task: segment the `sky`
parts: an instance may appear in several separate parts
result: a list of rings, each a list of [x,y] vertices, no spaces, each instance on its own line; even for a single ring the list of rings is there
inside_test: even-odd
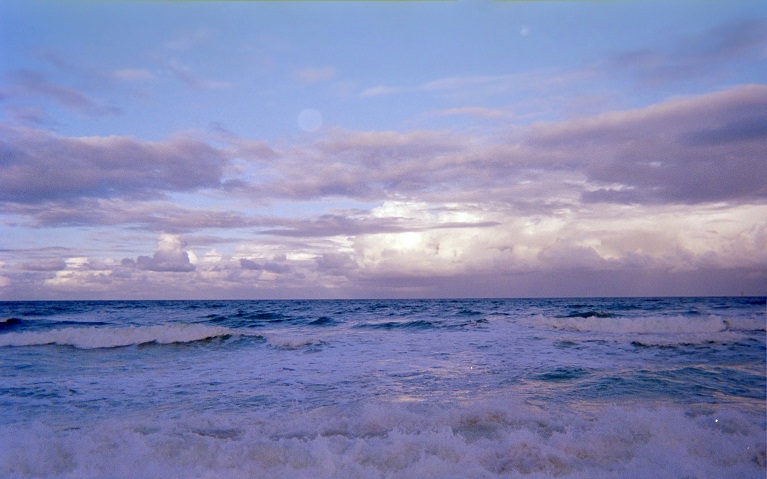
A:
[[[79,1],[0,0],[0,300],[53,299],[199,299],[767,295],[767,1],[498,1],[472,0],[417,2]]]

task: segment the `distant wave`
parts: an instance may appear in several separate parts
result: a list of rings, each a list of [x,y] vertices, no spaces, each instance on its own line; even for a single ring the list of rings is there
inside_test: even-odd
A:
[[[209,326],[200,324],[176,324],[149,326],[109,327],[70,327],[45,331],[17,332],[12,332],[0,335],[0,347],[16,346],[63,345],[84,349],[113,348],[154,343],[161,344],[188,343],[243,335],[243,331],[234,330],[229,328]]]
[[[615,316],[614,314],[602,311],[587,311],[585,312],[574,312],[569,314],[565,316],[558,316],[558,318],[590,318],[594,317],[599,318],[610,318]]]
[[[360,328],[381,329],[385,330],[398,329],[433,329],[437,326],[434,322],[423,320],[414,320],[412,321],[393,321],[374,323],[370,323],[359,325]]]
[[[552,318],[540,316],[532,320],[533,325],[555,329],[585,332],[618,333],[681,334],[715,333],[729,331],[746,331],[765,330],[765,321],[758,318],[725,318],[714,316],[703,318],[695,317],[671,316],[639,317],[635,318],[588,315],[578,315]]]

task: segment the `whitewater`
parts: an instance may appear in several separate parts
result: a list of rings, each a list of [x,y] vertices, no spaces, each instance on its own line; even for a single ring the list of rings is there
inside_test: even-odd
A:
[[[713,298],[613,298],[418,300],[171,301],[96,301],[0,302],[0,477],[7,478],[592,478],[764,478],[767,473],[766,297]]]

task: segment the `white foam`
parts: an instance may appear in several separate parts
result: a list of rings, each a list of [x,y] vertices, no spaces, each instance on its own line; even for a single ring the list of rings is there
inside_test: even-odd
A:
[[[725,331],[728,326],[722,318],[715,317],[701,318],[669,317],[639,317],[635,318],[603,317],[590,316],[585,318],[579,317],[556,318],[544,317],[539,317],[535,322],[540,325],[554,329],[588,332],[617,333],[707,333]]]
[[[29,346],[55,344],[72,346],[83,349],[108,348],[154,343],[162,344],[185,343],[233,335],[242,335],[242,331],[223,327],[217,327],[200,324],[189,324],[173,323],[164,325],[148,326],[63,328],[44,331],[12,332],[0,335],[0,347],[7,346]]]
[[[277,333],[274,332],[262,334],[272,346],[282,349],[291,350],[322,346],[325,342],[325,341],[316,336],[297,333]]]
[[[547,413],[510,402],[451,408],[374,403],[274,415],[191,415],[178,419],[123,418],[83,425],[76,429],[54,430],[47,426],[0,427],[0,477],[55,477],[63,479],[166,477],[170,478],[441,478],[560,477],[564,478],[631,477],[763,478],[765,474],[764,418],[740,412],[720,410],[696,416],[679,409],[635,409],[615,406],[585,415],[568,412]]]

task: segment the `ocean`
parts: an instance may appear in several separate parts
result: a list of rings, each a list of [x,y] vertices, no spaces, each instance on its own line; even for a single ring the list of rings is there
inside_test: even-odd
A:
[[[73,301],[0,303],[0,478],[553,478],[764,478],[767,472],[766,323],[767,297],[713,298],[205,301]]]

